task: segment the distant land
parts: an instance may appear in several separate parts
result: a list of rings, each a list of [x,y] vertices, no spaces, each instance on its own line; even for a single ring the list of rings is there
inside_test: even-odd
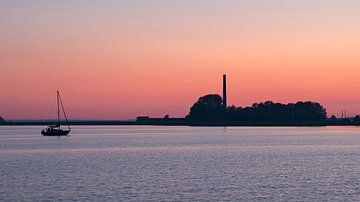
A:
[[[69,120],[69,125],[151,125],[174,126],[360,126],[360,116],[350,117],[342,117],[338,118],[334,116],[328,118],[326,115],[326,109],[318,103],[312,102],[301,102],[285,104],[277,103],[270,101],[260,103],[256,103],[251,106],[242,108],[233,106],[228,107],[224,110],[223,102],[220,96],[216,94],[204,95],[192,106],[188,115],[183,118],[173,118],[166,115],[161,118],[152,118],[148,116],[139,116],[135,119],[131,120]],[[57,124],[57,120],[6,120],[0,117],[0,125],[53,125]]]
[[[69,120],[69,125],[157,125],[180,126],[360,126],[360,116],[350,117],[344,117],[344,115],[340,118],[333,116],[329,118],[327,116],[326,108],[319,103],[310,101],[284,104],[270,101],[255,103],[251,106],[245,107],[227,106],[226,79],[226,75],[223,75],[223,95],[214,94],[210,94],[200,97],[197,102],[193,104],[187,116],[182,118],[171,118],[168,114],[161,118],[152,118],[148,116],[139,116],[133,120]],[[0,116],[0,125],[50,125],[57,124],[57,120],[6,120]]]

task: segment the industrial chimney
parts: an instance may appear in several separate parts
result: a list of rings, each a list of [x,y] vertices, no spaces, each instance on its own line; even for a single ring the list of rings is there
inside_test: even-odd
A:
[[[226,74],[223,74],[223,106],[225,111],[227,107],[227,96],[226,87],[227,89],[226,84]]]

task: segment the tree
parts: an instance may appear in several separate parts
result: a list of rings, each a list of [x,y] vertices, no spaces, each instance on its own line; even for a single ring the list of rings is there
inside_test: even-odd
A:
[[[309,101],[305,102],[290,103],[286,104],[276,103],[269,101],[258,103],[254,103],[252,106],[243,108],[234,106],[227,107],[226,111],[224,111],[221,96],[215,94],[211,94],[199,98],[197,102],[191,107],[189,115],[186,117],[188,120],[197,122],[201,121],[206,122],[217,122],[225,120],[228,122],[276,122],[296,122],[300,123],[305,122],[321,122],[326,121],[327,117],[326,109],[319,103]]]
[[[233,106],[227,109],[227,120],[232,121],[280,121],[322,121],[326,120],[326,109],[318,103],[312,102],[303,102],[284,104],[279,103],[275,103],[271,101],[267,101],[263,103],[254,103],[251,107],[241,108],[237,108]]]
[[[356,115],[353,120],[356,125],[360,125],[360,115]]]
[[[191,107],[190,112],[187,116],[186,118],[193,121],[218,121],[222,120],[224,110],[223,109],[223,105],[221,96],[217,94],[209,94],[199,98],[197,102]]]
[[[0,123],[4,123],[5,121],[0,115]]]
[[[319,103],[313,102],[307,101],[309,102],[297,102],[294,106],[294,108],[295,116],[297,120],[308,121],[324,121],[327,117],[327,113],[325,108],[321,105]]]

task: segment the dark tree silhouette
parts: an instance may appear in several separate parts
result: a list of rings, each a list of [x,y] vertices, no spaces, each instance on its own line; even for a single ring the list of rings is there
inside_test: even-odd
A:
[[[223,105],[221,96],[217,94],[210,94],[199,98],[197,102],[191,107],[189,115],[186,116],[187,119],[193,121],[218,121],[222,120],[222,116],[224,111],[223,109]]]
[[[356,115],[353,120],[356,125],[360,125],[360,115]]]
[[[5,121],[0,115],[0,124],[3,123],[5,123]]]
[[[262,103],[254,103],[252,106],[243,108],[241,107],[231,106],[227,108],[225,114],[222,107],[222,98],[218,95],[207,95],[202,97],[191,107],[189,115],[186,118],[191,121],[225,121],[229,123],[236,122],[300,122],[321,122],[326,121],[327,116],[326,109],[318,103],[314,102],[301,102],[285,104],[275,103],[271,101],[267,101]]]

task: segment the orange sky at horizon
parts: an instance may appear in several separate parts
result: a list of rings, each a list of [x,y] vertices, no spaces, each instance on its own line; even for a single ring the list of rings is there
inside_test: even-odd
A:
[[[156,3],[137,3],[126,1],[120,3],[115,1],[93,2],[76,5],[67,1],[63,3],[40,2],[35,1],[26,5],[7,2],[0,15],[0,27],[3,31],[0,35],[0,93],[0,115],[9,119],[46,119],[55,117],[55,91],[59,88],[70,119],[130,119],[140,115],[181,117],[188,113],[191,106],[200,96],[210,93],[221,93],[222,73],[228,74],[228,104],[239,106],[247,106],[253,103],[271,100],[282,103],[311,100],[322,103],[328,110],[328,114],[340,115],[343,109],[350,115],[360,114],[360,96],[358,79],[360,75],[360,58],[357,54],[360,50],[360,15],[356,12],[360,4],[353,0],[346,4],[335,1],[313,3],[309,1],[298,1],[298,4],[280,1],[257,2],[227,1],[220,3],[210,0],[207,4],[188,1],[177,1],[173,4],[160,0]]]

